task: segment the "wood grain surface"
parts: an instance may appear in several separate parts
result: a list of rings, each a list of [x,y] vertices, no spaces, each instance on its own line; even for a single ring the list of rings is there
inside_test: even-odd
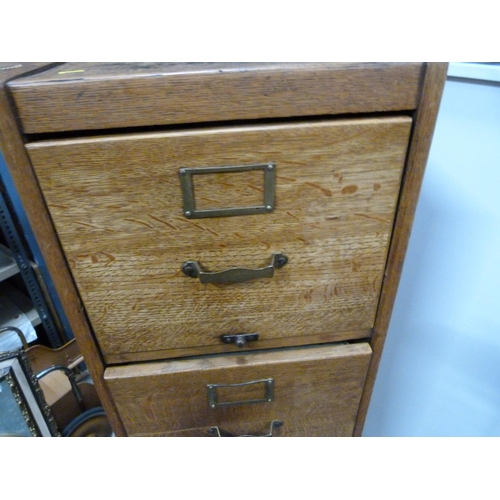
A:
[[[146,352],[153,359],[160,350],[212,346],[220,350],[222,333],[259,333],[263,341],[299,337],[307,344],[313,336],[341,334],[346,331],[369,330],[374,322],[411,123],[408,117],[310,122],[299,124],[230,128],[35,143],[27,147],[70,266],[105,359],[128,354],[128,360],[143,359]],[[191,220],[184,218],[178,168],[265,163],[276,163],[276,210],[270,214]],[[285,252],[290,262],[272,278],[231,285],[204,285],[181,273],[184,261],[197,260],[211,272],[233,267],[260,268],[268,263],[273,252]],[[213,186],[214,197],[221,190],[248,191],[249,186],[223,180],[223,175]],[[258,181],[249,187],[263,191]]]
[[[340,114],[345,113],[365,113],[412,110],[417,106],[423,63],[68,63],[39,75],[16,80],[9,85],[17,107],[24,132],[29,134],[207,122]]]
[[[387,331],[446,73],[446,64],[388,63],[67,63],[53,67],[42,64],[0,63],[0,145],[70,322],[116,434],[126,435],[110,387],[133,435],[203,436],[212,424],[234,434],[267,432],[271,418],[286,421],[276,435],[351,435],[359,398],[356,380],[365,385],[353,434],[361,434]],[[277,162],[276,210],[271,214],[220,219],[189,220],[184,217],[177,168],[268,162]],[[266,366],[278,367],[273,377],[287,372],[287,403],[279,416],[265,405],[235,408],[218,419],[194,419],[192,397],[204,390],[189,391],[207,374],[220,373],[220,381],[240,382],[263,375]],[[18,127],[31,134],[170,125],[334,115],[341,113],[366,113],[403,111],[414,119],[408,154],[409,118],[314,121],[284,125],[241,126],[129,135],[74,140],[38,142],[28,146],[36,167],[36,180]],[[106,364],[239,350],[219,343],[220,333],[260,332],[260,340],[248,349],[272,348],[370,337],[373,353],[352,351],[356,345],[336,346],[330,355],[318,347],[251,353],[107,368],[108,385],[103,378]],[[291,261],[271,279],[230,286],[202,285],[179,272],[181,263],[194,258],[213,271],[235,266],[260,267],[268,263],[272,251],[285,251]],[[262,186],[256,175],[206,177],[196,188],[200,208],[261,200]],[[179,426],[171,426],[170,403],[176,399],[180,416],[188,418]],[[341,407],[334,407],[328,396],[340,390]],[[38,180],[50,207],[50,216],[46,211]],[[73,277],[86,304],[83,310]],[[96,338],[88,325],[87,313],[95,328]],[[401,169],[408,153],[401,190]],[[393,228],[394,210],[399,196],[397,217]],[[394,227],[389,256],[386,250]]]
[[[355,435],[361,436],[382,353],[391,317],[405,257],[417,204],[437,118],[448,67],[448,63],[428,63],[422,87],[422,92],[418,110],[415,117],[410,146],[403,180],[401,193],[385,276],[371,342],[373,354],[356,424]]]
[[[285,424],[275,432],[277,436],[351,436],[371,351],[369,344],[358,344],[282,350],[277,352],[255,353],[218,357],[208,357],[189,360],[169,361],[108,368],[105,375],[127,431],[130,436],[150,435],[208,436],[208,427],[217,426],[232,434],[261,434],[268,431],[271,420],[281,420]],[[274,401],[211,408],[208,403],[207,384],[240,384],[268,378],[274,379]],[[263,398],[261,383],[250,386],[232,387],[218,394],[220,402],[248,401],[253,398]]]

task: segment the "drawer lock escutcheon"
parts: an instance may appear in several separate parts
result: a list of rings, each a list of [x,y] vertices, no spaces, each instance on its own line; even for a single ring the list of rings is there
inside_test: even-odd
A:
[[[188,261],[183,264],[181,268],[183,273],[187,276],[193,278],[199,278],[200,283],[205,284],[226,284],[241,283],[260,278],[273,278],[275,269],[281,268],[287,264],[288,258],[283,253],[276,253],[272,255],[270,264],[265,267],[256,269],[238,268],[232,268],[217,272],[204,271],[198,261]]]
[[[221,338],[222,342],[226,344],[234,343],[237,347],[241,348],[245,347],[248,342],[257,341],[259,336],[256,332],[252,334],[230,334],[222,335]]]
[[[207,384],[208,398],[209,406],[213,409],[219,407],[223,407],[247,404],[267,403],[274,401],[274,381],[273,377],[268,379],[264,379],[236,384]],[[248,387],[257,384],[264,384],[264,394],[262,398],[255,398],[246,400],[224,401],[220,401],[217,391],[219,389],[237,390],[241,388],[248,388]]]

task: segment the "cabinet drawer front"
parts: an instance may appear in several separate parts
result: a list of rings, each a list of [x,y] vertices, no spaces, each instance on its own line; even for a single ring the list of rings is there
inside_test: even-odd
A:
[[[375,316],[411,124],[408,116],[203,130],[48,142],[29,145],[32,162],[88,315],[106,360],[111,363],[159,358],[199,347],[218,353],[229,348],[221,344],[220,335],[240,333],[259,333],[258,347],[264,347],[346,339],[346,332],[358,332],[357,338],[368,335]],[[275,208],[269,213],[224,217],[193,219],[185,217],[179,168],[267,164],[275,165]],[[235,174],[214,174],[195,181],[195,196],[201,208],[218,208],[230,202],[252,205],[263,197],[262,171],[252,171]],[[274,272],[274,277],[227,285],[205,284],[184,275],[180,268],[187,261],[196,261],[213,273],[231,268],[263,269],[274,253],[285,253],[289,264]]]
[[[352,432],[371,353],[369,344],[356,344],[290,349],[260,353],[248,353],[108,368],[105,377],[127,431],[131,435],[213,436],[261,435],[270,433],[271,422],[283,424],[272,431],[275,436],[350,436]],[[217,401],[211,396],[215,385]],[[267,390],[272,382],[272,391]]]

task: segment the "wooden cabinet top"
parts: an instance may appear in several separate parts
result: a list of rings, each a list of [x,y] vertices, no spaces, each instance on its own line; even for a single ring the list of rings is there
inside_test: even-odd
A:
[[[10,80],[8,86],[16,106],[23,131],[27,134],[38,134],[190,124],[265,119],[399,111],[416,109],[420,93],[420,83],[426,67],[423,63],[176,63],[66,63]]]

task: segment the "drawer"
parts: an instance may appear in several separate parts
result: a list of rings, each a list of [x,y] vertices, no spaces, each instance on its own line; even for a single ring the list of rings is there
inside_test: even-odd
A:
[[[296,348],[272,351],[201,357],[196,359],[176,360],[107,368],[105,378],[128,434],[132,436],[162,435],[177,436],[210,436],[259,435],[271,433],[277,436],[348,436],[352,434],[362,390],[372,351],[367,343]],[[274,421],[276,428],[270,429]]]
[[[40,142],[28,145],[29,154],[72,273],[106,362],[111,364],[179,356],[239,350],[221,342],[221,335],[247,333],[260,335],[254,348],[270,348],[368,337],[374,323],[411,125],[411,118],[402,116],[191,130]],[[252,214],[196,218],[186,217],[180,172],[181,168],[193,169],[271,164],[276,169],[271,183],[262,169],[193,175],[195,209],[217,209],[261,206],[265,209]],[[271,277],[233,284],[202,284],[199,279],[186,276],[181,269],[185,262],[196,261],[207,271],[216,272],[232,268],[264,269],[269,266],[272,254],[285,253],[289,262]],[[275,197],[271,211],[265,210],[269,189]]]

